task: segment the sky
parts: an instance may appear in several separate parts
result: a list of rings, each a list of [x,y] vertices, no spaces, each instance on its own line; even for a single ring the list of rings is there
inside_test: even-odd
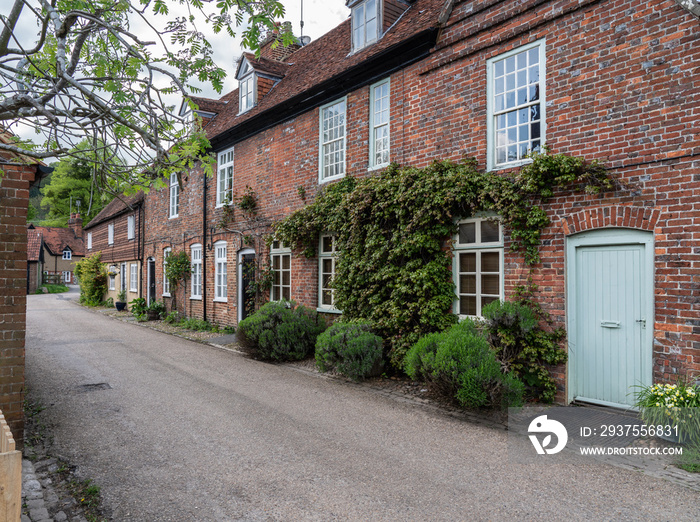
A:
[[[303,3],[304,28],[303,34],[315,40],[341,23],[349,16],[350,11],[345,5],[345,0],[281,0],[286,12],[283,21],[290,21],[295,35],[299,36],[301,32],[300,22]],[[198,96],[217,98],[237,87],[234,76],[237,59],[244,50],[240,45],[240,39],[233,40],[223,31],[215,36],[209,25],[200,24],[198,29],[211,32],[207,36],[214,49],[214,61],[228,72],[222,93],[218,94],[210,85],[191,82],[202,89]],[[22,15],[15,34],[20,37],[22,43],[28,47],[36,40],[37,28],[34,17]],[[36,143],[42,143],[42,135],[36,135],[33,129],[15,127],[14,130],[23,138],[30,139]],[[175,1],[171,1],[169,16],[187,16],[187,9]],[[141,28],[135,23],[130,29],[145,40],[154,40],[153,35],[148,33],[148,29],[144,23]],[[11,4],[5,0],[0,0],[0,13],[4,14]],[[177,95],[172,104],[179,108],[182,96]],[[159,22],[163,23],[168,18],[164,17]],[[147,29],[143,34],[140,29]],[[34,4],[39,2],[29,0]]]

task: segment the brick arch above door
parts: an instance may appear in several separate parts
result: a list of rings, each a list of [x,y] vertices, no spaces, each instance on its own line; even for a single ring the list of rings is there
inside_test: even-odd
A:
[[[589,208],[572,213],[561,219],[561,228],[566,236],[590,230],[611,227],[629,228],[653,232],[661,213],[657,208],[615,205],[601,207]]]

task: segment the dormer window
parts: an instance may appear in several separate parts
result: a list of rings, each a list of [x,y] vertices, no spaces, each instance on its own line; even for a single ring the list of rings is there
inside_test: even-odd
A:
[[[380,18],[380,8],[381,0],[363,0],[352,7],[352,26],[353,50],[356,51],[374,42],[379,38]]]
[[[239,113],[245,112],[251,109],[255,105],[256,97],[256,76],[253,69],[248,62],[244,59],[238,72],[239,86]]]

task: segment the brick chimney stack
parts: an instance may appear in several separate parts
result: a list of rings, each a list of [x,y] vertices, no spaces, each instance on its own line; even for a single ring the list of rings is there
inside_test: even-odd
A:
[[[293,53],[302,47],[301,43],[296,42],[286,47],[282,44],[282,40],[280,36],[280,30],[287,32],[291,32],[291,22],[283,22],[285,23],[275,22],[276,26],[274,30],[268,32],[266,38],[261,44],[261,58],[265,58],[278,61],[284,61]],[[273,50],[272,46],[275,41],[279,41],[278,45]]]
[[[70,218],[68,221],[68,226],[72,229],[74,233],[76,238],[82,238],[83,236],[82,219],[79,213],[74,213],[76,214],[71,214]]]

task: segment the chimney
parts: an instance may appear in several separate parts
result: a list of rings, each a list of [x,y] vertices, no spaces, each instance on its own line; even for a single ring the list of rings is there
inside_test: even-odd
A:
[[[68,221],[68,225],[73,231],[76,238],[82,238],[83,236],[82,219],[79,213],[72,214]]]
[[[298,40],[286,47],[282,43],[282,39],[280,36],[280,31],[288,32],[292,32],[291,22],[283,22],[285,23],[276,22],[274,30],[268,32],[266,38],[261,44],[260,57],[277,61],[284,61],[293,53],[303,46]],[[272,46],[275,41],[279,42],[273,50]]]

